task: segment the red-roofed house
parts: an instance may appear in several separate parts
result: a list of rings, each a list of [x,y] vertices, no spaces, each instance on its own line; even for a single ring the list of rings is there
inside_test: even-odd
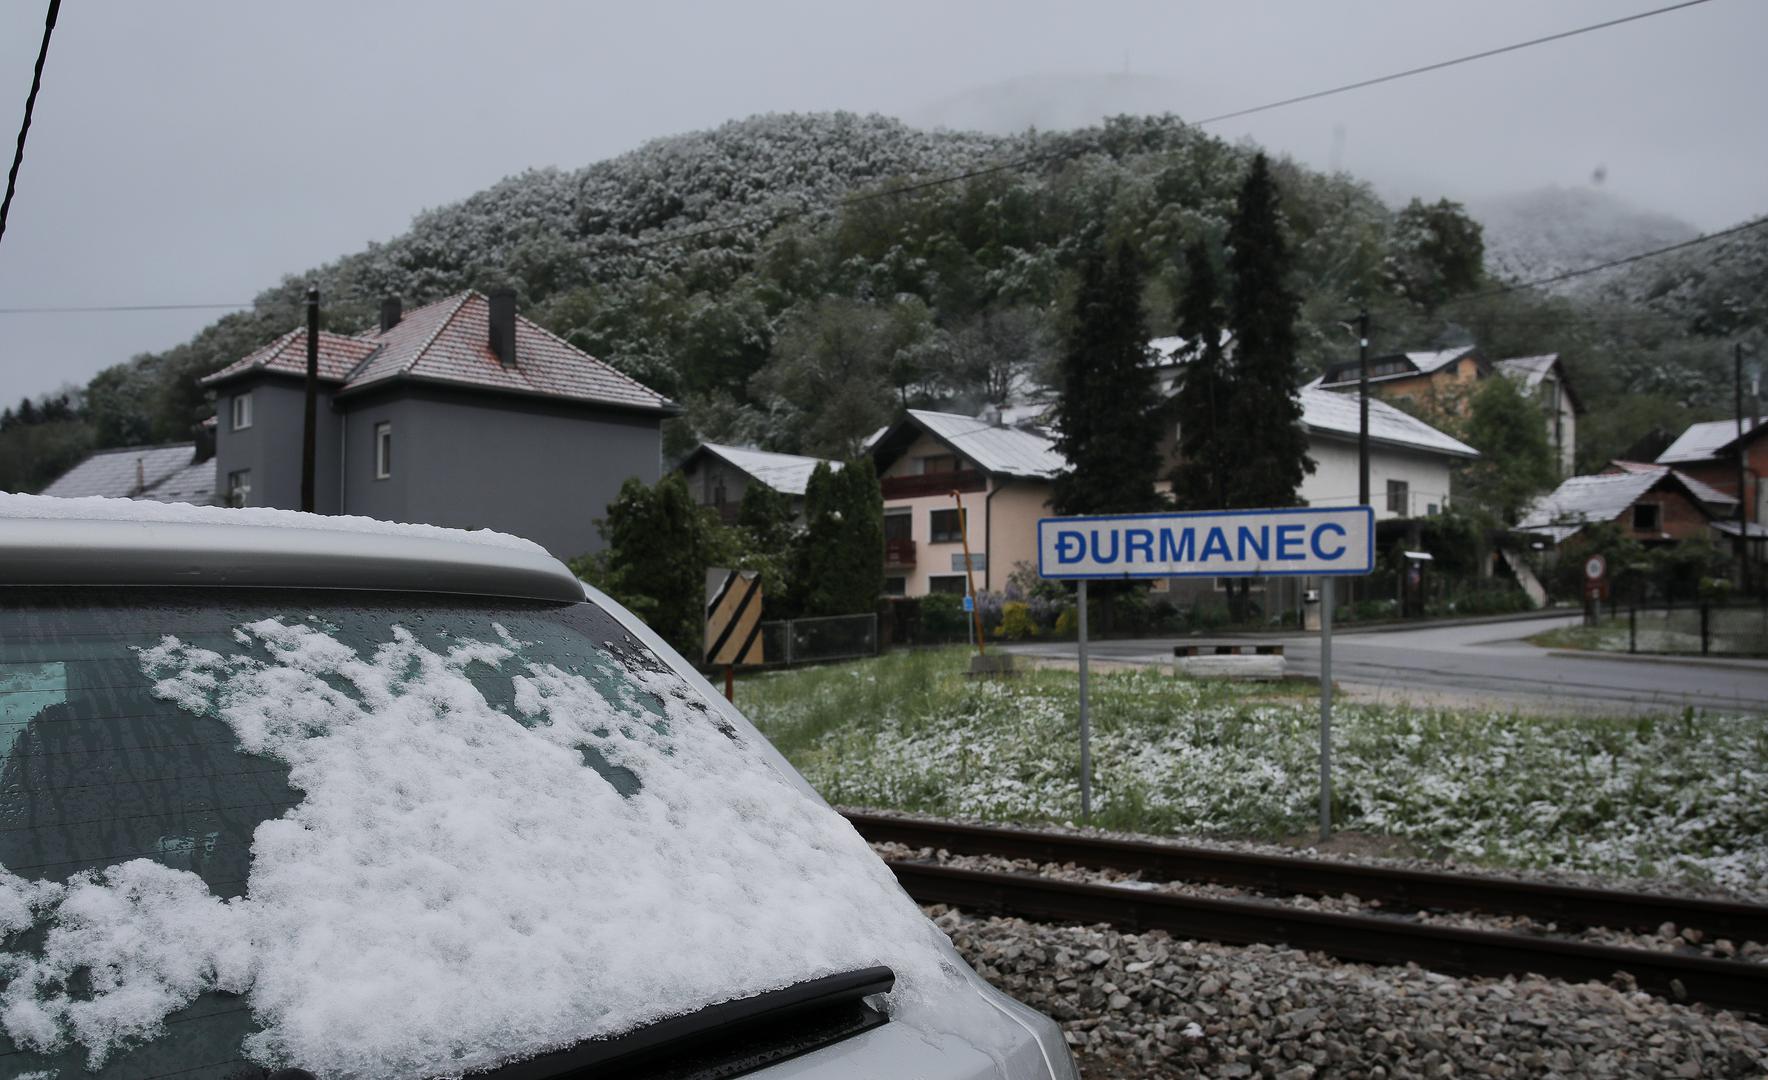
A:
[[[380,328],[354,337],[321,331],[318,343],[320,406],[317,427],[316,510],[463,528],[491,528],[532,538],[563,558],[601,547],[595,524],[628,476],[654,483],[662,472],[661,421],[679,411],[676,404],[516,314],[514,293],[466,292],[404,314],[396,300],[383,305]],[[300,328],[203,379],[217,394],[217,482],[222,498],[235,504],[299,509],[307,334]]]

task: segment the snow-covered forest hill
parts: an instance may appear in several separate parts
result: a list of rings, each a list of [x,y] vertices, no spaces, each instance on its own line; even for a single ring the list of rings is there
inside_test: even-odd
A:
[[[1078,253],[1092,235],[1133,242],[1149,268],[1146,308],[1153,333],[1170,331],[1184,245],[1199,237],[1218,245],[1253,146],[1228,144],[1167,117],[1122,117],[1085,130],[1005,136],[915,130],[891,118],[836,113],[760,116],[658,141],[580,169],[524,171],[455,204],[418,213],[407,233],[266,288],[252,312],[224,316],[184,345],[120,363],[93,378],[61,450],[37,450],[36,474],[75,448],[180,439],[211,409],[194,380],[299,324],[305,283],[323,289],[327,327],[350,332],[372,324],[380,297],[399,294],[409,307],[465,287],[515,286],[523,313],[688,406],[669,434],[673,451],[701,436],[808,453],[841,454],[905,403],[972,409],[1037,375],[1058,346]],[[1768,230],[1637,265],[1565,294],[1456,299],[1492,288],[1518,256],[1508,239],[1486,260],[1477,226],[1454,206],[1387,207],[1364,182],[1279,161],[1276,168],[1295,257],[1294,285],[1304,298],[1303,359],[1312,368],[1355,349],[1341,322],[1365,298],[1374,316],[1377,352],[1473,340],[1495,357],[1560,351],[1591,414],[1580,427],[1580,457],[1592,464],[1619,453],[1648,432],[1718,412],[1727,401],[1726,357],[1733,334],[1761,335],[1762,309],[1738,307],[1733,296],[1759,297],[1768,274]],[[1588,215],[1569,260],[1610,251]],[[967,170],[974,178],[897,193],[886,189]],[[1660,221],[1662,235],[1615,238],[1619,246],[1682,235]],[[1557,253],[1531,252],[1532,265],[1558,269]]]

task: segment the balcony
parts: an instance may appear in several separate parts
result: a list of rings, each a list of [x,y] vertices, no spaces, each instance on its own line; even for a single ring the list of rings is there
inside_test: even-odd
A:
[[[895,568],[908,568],[916,565],[915,540],[906,538],[887,538],[885,542],[885,566]]]
[[[980,471],[967,469],[954,471],[891,477],[886,477],[880,480],[883,498],[889,500],[948,495],[954,490],[965,493],[985,491],[987,486],[986,478]]]

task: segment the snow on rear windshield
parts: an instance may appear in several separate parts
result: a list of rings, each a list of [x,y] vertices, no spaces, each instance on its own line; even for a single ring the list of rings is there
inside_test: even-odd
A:
[[[228,725],[242,750],[286,763],[299,803],[256,827],[244,896],[216,897],[197,874],[140,858],[58,881],[31,881],[0,868],[0,935],[46,927],[41,952],[5,955],[0,1030],[28,1050],[84,1047],[88,1068],[156,1033],[167,1016],[213,990],[245,995],[258,1026],[243,1048],[258,1064],[300,1066],[328,1078],[457,1074],[836,971],[887,963],[899,976],[892,1007],[899,1017],[929,1010],[957,984],[932,928],[843,819],[786,783],[758,747],[696,703],[679,679],[638,654],[536,647],[496,625],[494,634],[439,638],[391,625],[374,647],[349,645],[322,622],[268,617],[238,625],[224,651],[166,636],[137,655],[156,696]],[[86,993],[69,990],[76,972],[90,980]]]

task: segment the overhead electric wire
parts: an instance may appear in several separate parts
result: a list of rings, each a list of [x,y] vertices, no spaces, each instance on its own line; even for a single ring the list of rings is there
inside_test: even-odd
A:
[[[1578,269],[1523,282],[1518,282],[1449,300],[1445,304],[1456,304],[1494,297],[1532,288],[1536,288],[1627,265],[1703,244],[1768,225],[1768,217],[1760,217],[1747,222],[1685,241]]]
[[[1091,143],[1022,156],[963,171],[925,178],[842,198],[820,205],[747,216],[716,224],[708,224],[646,239],[619,237],[605,237],[606,246],[636,251],[760,225],[770,225],[894,197],[1076,156],[1097,149],[1097,143]],[[1711,0],[1685,0],[1679,3],[1441,61],[1183,123],[1183,127],[1194,128],[1358,90],[1549,43],[1705,4]],[[71,313],[251,308],[256,304],[110,305],[0,308],[0,314]],[[1451,303],[1497,295],[1597,271],[1724,236],[1763,223],[1759,221],[1671,247],[1541,281],[1520,284],[1461,298]],[[51,0],[51,20],[59,1]]]
[[[1098,148],[1090,144],[1005,160],[989,166],[924,179],[847,197],[823,206],[758,215],[721,224],[702,226],[676,233],[621,245],[629,249],[642,249],[746,227],[753,224],[776,224],[782,221],[887,198],[1070,157]],[[1711,0],[1685,0],[1679,3],[1454,58],[1183,123],[1183,127],[1194,128],[1346,93],[1565,39],[1704,4]]]
[[[36,100],[39,93],[48,50],[59,9],[60,0],[50,0],[45,21],[45,27],[34,69],[31,87],[26,100],[23,117],[17,140],[14,158],[9,171],[4,197],[0,199],[0,238],[3,238],[10,207],[14,197],[19,173]]]

